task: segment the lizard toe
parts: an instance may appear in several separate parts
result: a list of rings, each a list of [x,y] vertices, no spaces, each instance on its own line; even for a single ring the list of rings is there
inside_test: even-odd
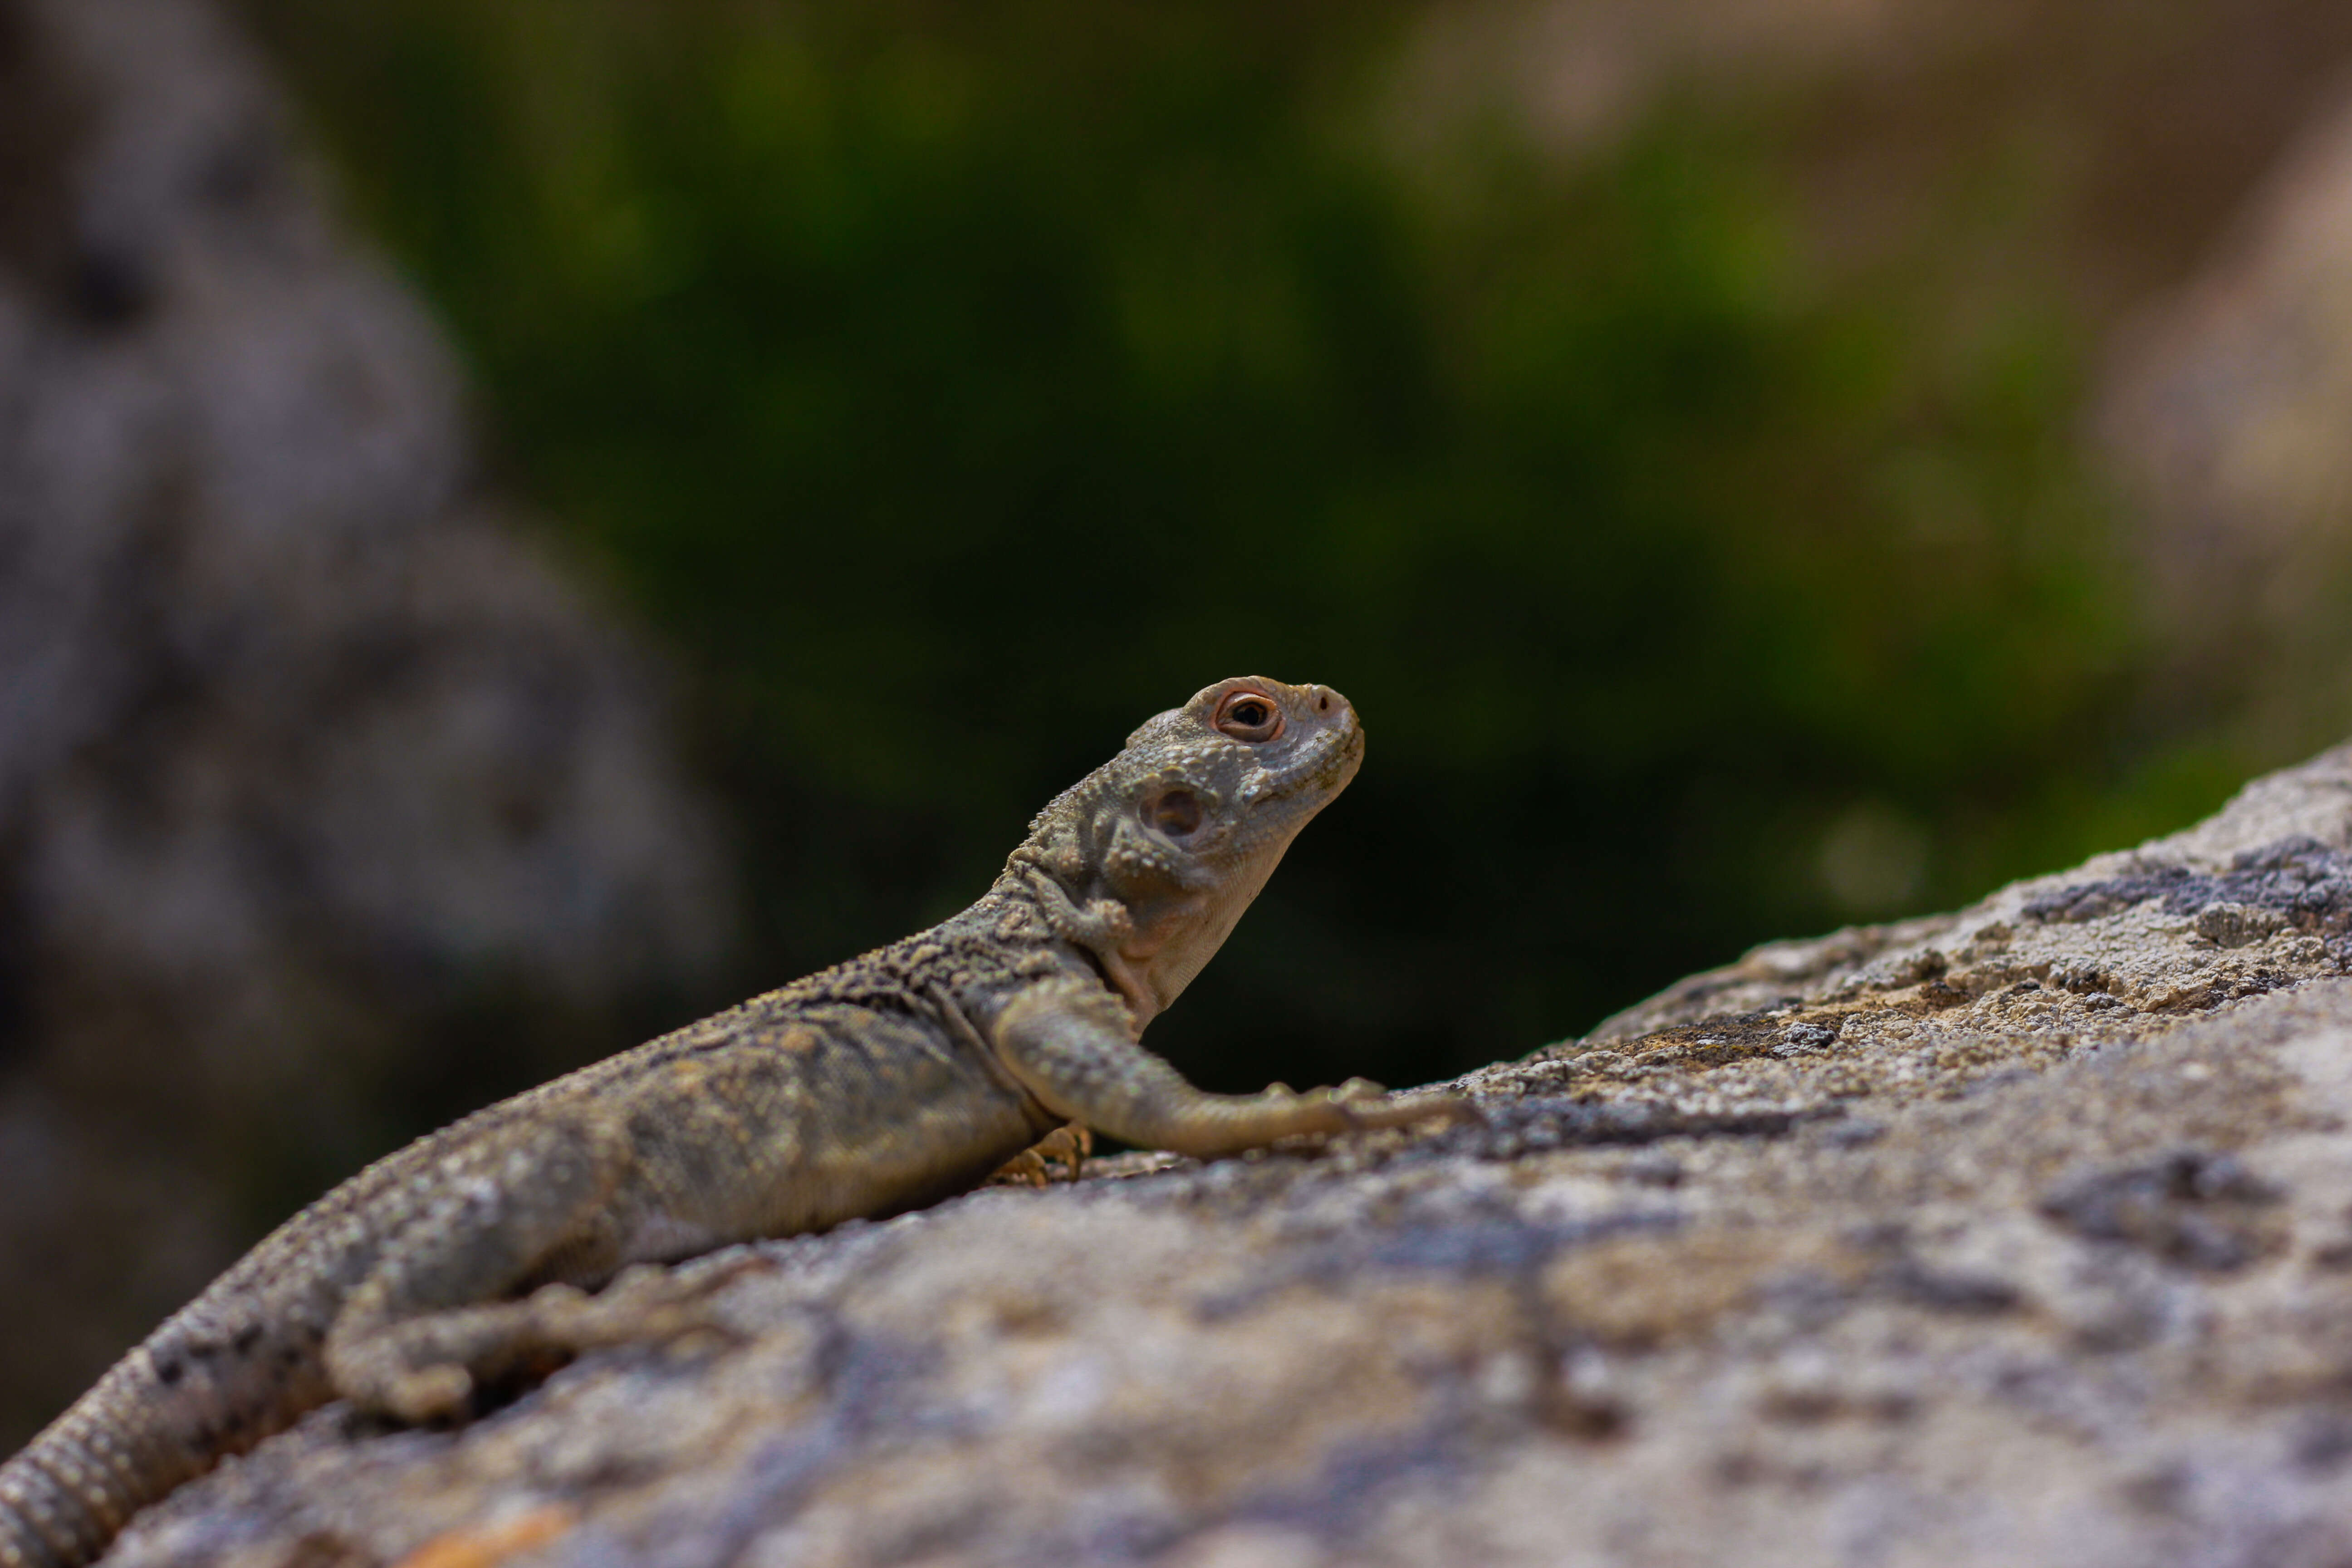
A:
[[[475,1379],[462,1365],[441,1364],[406,1372],[383,1391],[383,1406],[386,1412],[406,1424],[418,1425],[464,1415],[472,1395]]]

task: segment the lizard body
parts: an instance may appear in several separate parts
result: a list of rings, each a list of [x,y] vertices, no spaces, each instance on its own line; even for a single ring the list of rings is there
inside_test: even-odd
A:
[[[1359,1079],[1336,1089],[1220,1097],[1196,1089],[1137,1039],[1215,952],[1303,824],[1347,785],[1362,758],[1362,729],[1347,701],[1327,689],[1247,679],[1223,681],[1138,729],[1119,755],[1049,804],[984,898],[943,923],[481,1110],[379,1161],[288,1221],[129,1354],[0,1471],[0,1568],[74,1568],[97,1557],[136,1510],[336,1396],[412,1422],[463,1413],[478,1380],[647,1328],[583,1292],[632,1263],[669,1261],[740,1240],[802,1233],[903,1211],[968,1188],[1068,1122],[1144,1145],[1208,1157],[1298,1133],[1329,1133],[1462,1110],[1444,1096],[1388,1096]]]

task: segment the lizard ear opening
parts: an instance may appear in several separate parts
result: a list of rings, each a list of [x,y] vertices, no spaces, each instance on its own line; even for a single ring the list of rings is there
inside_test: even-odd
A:
[[[1142,814],[1145,820],[1161,833],[1172,837],[1181,837],[1193,832],[1202,825],[1203,812],[1198,796],[1189,789],[1173,788],[1154,796],[1145,804]]]

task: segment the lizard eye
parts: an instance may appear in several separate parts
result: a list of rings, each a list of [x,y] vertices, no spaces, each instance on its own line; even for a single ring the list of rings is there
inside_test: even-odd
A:
[[[1213,727],[1228,736],[1252,743],[1272,741],[1283,731],[1284,721],[1280,709],[1269,699],[1257,691],[1244,689],[1229,693],[1219,704],[1213,720]]]
[[[1148,802],[1144,809],[1145,818],[1151,826],[1168,836],[1179,837],[1191,834],[1201,826],[1203,814],[1199,799],[1192,791],[1179,788],[1171,790]]]

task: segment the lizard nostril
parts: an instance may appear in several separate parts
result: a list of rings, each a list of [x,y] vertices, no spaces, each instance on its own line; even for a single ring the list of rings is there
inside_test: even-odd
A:
[[[1317,706],[1318,711],[1328,712],[1330,707],[1330,694],[1327,691],[1319,693]]]

